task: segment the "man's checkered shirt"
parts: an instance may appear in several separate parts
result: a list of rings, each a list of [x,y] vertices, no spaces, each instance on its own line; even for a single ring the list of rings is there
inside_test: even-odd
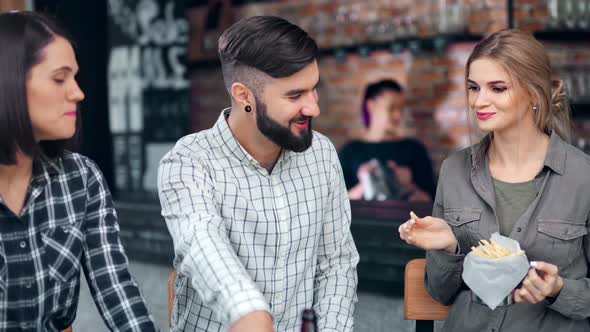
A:
[[[313,307],[319,317],[318,325],[321,331],[348,331],[352,330],[357,281],[356,267],[359,257],[350,232],[350,207],[337,154],[331,142],[321,134],[315,133],[311,147],[303,153],[284,151],[270,174],[239,145],[226,122],[230,110],[224,110],[213,128],[183,138],[162,159],[159,170],[159,193],[163,215],[174,241],[175,255],[174,266],[178,273],[172,319],[172,331],[222,331],[242,316],[256,310],[266,310],[272,313],[277,331],[299,331],[303,309]]]

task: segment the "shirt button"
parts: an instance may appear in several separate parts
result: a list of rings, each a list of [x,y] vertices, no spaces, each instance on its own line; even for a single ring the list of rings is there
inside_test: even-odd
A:
[[[523,231],[522,230],[522,228],[521,227],[517,227],[516,231],[519,232]]]
[[[24,249],[24,247],[25,249],[27,245],[25,241],[21,241],[20,243],[20,247]]]
[[[28,283],[24,286],[28,289],[30,289],[32,286],[32,282],[26,282]]]

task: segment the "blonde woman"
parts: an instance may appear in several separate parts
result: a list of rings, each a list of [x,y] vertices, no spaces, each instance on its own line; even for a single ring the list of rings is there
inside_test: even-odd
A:
[[[435,300],[453,305],[443,331],[590,331],[590,280],[587,275],[590,252],[590,236],[587,231],[590,209],[590,158],[570,144],[570,124],[564,87],[562,81],[552,81],[549,61],[543,46],[528,33],[517,30],[501,30],[488,37],[475,47],[466,64],[466,90],[470,116],[476,117],[477,127],[487,134],[480,142],[447,158],[442,165],[432,216],[408,221],[399,228],[400,237],[407,242],[427,250],[426,287]],[[494,231],[517,240],[525,251],[533,267],[523,281],[523,285],[493,311],[481,302],[462,281],[461,275],[464,256],[478,239],[489,239]]]

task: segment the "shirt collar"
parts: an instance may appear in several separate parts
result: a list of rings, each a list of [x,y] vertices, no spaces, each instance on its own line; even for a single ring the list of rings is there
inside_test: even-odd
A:
[[[61,158],[52,159],[47,156],[41,152],[34,159],[33,164],[32,183],[41,186],[48,182],[51,177],[63,172],[63,166],[61,162]]]
[[[473,168],[478,168],[482,162],[483,163],[486,160],[487,156],[486,152],[489,146],[491,139],[490,135],[488,134],[478,143],[470,147],[471,151],[472,165]]]
[[[215,140],[216,138],[218,144],[223,147],[228,154],[233,156],[249,167],[261,167],[258,161],[253,158],[240,144],[233,134],[227,122],[227,118],[230,116],[231,108],[223,109],[214,126]],[[280,164],[291,158],[294,152],[285,150],[283,149],[275,166],[275,168]]]
[[[550,141],[547,155],[545,160],[544,165],[550,168],[555,172],[561,175],[564,173],[565,169],[567,146],[566,142],[554,131],[550,134]]]
[[[564,173],[565,167],[567,146],[561,137],[554,131],[550,135],[550,140],[547,154],[544,162],[544,166],[548,167],[560,175]],[[488,134],[477,144],[476,144],[471,148],[472,164],[475,169],[480,165],[486,165],[487,163],[481,164],[482,161],[487,160],[487,150],[491,141],[490,135]]]

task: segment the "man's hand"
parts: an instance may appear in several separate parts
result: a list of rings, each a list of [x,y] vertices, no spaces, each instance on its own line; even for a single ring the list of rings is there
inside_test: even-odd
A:
[[[275,332],[272,318],[271,314],[266,311],[255,311],[244,316],[239,319],[230,327],[229,332],[248,332],[252,331],[263,332]]]

